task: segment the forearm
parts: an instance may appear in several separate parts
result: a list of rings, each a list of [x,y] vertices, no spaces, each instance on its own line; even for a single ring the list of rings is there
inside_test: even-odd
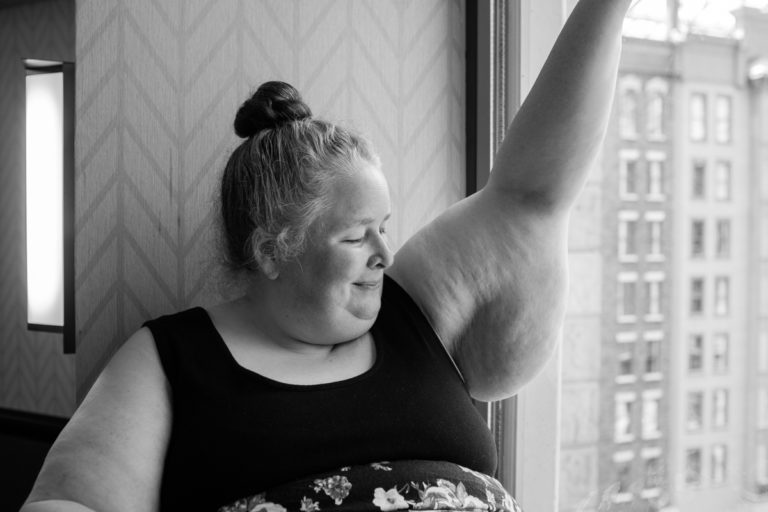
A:
[[[48,500],[44,501],[29,503],[23,506],[20,512],[96,512],[91,509],[75,502],[62,500]]]
[[[623,19],[632,0],[580,0],[562,30],[535,83],[511,125],[496,159],[491,177],[491,186],[500,187],[522,197],[529,197],[555,207],[569,206],[580,190],[605,134],[613,97],[621,45],[621,30]]]

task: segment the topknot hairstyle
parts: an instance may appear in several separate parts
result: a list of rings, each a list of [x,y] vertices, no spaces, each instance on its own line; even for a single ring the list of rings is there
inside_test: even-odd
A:
[[[265,82],[238,110],[234,124],[235,134],[246,139],[231,153],[222,177],[220,203],[226,247],[227,262],[232,270],[259,271],[258,257],[265,257],[278,262],[285,262],[301,254],[306,244],[309,227],[329,206],[329,194],[335,179],[351,174],[363,164],[380,166],[380,162],[369,141],[356,133],[323,120],[315,119],[297,90],[286,82]]]

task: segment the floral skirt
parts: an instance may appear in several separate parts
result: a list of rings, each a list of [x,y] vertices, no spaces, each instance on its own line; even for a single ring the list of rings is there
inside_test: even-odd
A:
[[[438,461],[408,461],[382,462],[342,468],[326,473],[315,475],[240,499],[235,502],[220,508],[218,512],[315,512],[319,511],[348,512],[370,512],[405,510],[434,511],[478,511],[523,512],[518,504],[494,478],[453,463]]]

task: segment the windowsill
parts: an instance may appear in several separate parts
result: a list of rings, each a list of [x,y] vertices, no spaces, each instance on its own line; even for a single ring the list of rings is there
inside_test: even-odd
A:
[[[662,262],[666,260],[666,258],[664,254],[650,254],[646,255],[646,261],[651,262]]]
[[[661,438],[663,434],[659,431],[651,433],[645,434],[642,436],[643,440],[657,440]]]
[[[619,384],[629,384],[634,383],[638,380],[637,379],[636,375],[619,375],[615,378],[615,382]]]
[[[647,201],[652,202],[661,202],[665,200],[667,197],[663,194],[648,194],[645,196]]]
[[[645,499],[654,498],[658,498],[661,494],[661,489],[659,488],[651,488],[647,489],[643,489],[640,494],[641,497]]]
[[[622,315],[624,316],[619,316],[617,319],[618,323],[623,324],[636,323],[637,321],[637,316],[633,315]]]
[[[626,436],[617,436],[614,438],[614,442],[620,444],[632,442],[636,439],[634,435],[628,435]]]
[[[612,496],[612,501],[615,503],[627,503],[632,501],[633,497],[632,493],[617,493]]]
[[[644,320],[647,322],[660,322],[664,320],[664,318],[663,314],[659,314],[658,313],[654,314],[648,314],[644,315]]]
[[[630,263],[635,263],[639,261],[639,256],[636,254],[620,254],[618,260],[619,258],[619,262]]]
[[[647,373],[643,376],[643,380],[647,382],[654,381],[661,381],[663,377],[662,373],[660,372],[655,372],[651,373]]]

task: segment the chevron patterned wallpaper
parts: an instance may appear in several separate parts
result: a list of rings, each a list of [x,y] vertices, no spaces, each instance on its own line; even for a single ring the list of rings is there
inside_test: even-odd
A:
[[[115,348],[147,319],[193,305],[215,303],[225,291],[221,284],[213,209],[216,185],[224,161],[237,142],[231,127],[237,107],[263,80],[278,79],[295,84],[318,115],[365,132],[378,147],[391,188],[395,211],[391,232],[395,246],[464,194],[464,0],[77,0],[77,64],[76,195],[77,395],[80,400]]]
[[[17,409],[60,416],[70,416],[75,404],[74,356],[63,354],[61,335],[26,331],[25,211],[24,132],[25,73],[22,58],[34,58],[73,61],[75,51],[74,0],[57,0],[37,3],[24,7],[0,8],[0,375],[0,407]]]

